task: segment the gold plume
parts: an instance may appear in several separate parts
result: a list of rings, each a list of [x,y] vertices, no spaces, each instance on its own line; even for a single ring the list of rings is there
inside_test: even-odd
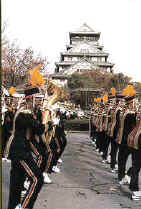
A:
[[[108,94],[106,92],[103,97],[103,101],[105,105],[108,101]]]
[[[128,85],[129,92],[129,96],[132,96],[136,94],[136,90],[135,92],[133,85]]]
[[[29,73],[31,77],[29,82],[30,82],[31,85],[36,86],[41,86],[45,83],[45,79],[44,81],[43,76],[39,71],[42,65],[40,64],[38,64],[36,68],[29,70],[28,73]]]
[[[113,96],[117,95],[116,94],[116,89],[114,88],[112,88],[110,89]]]
[[[11,87],[9,90],[9,92],[11,95],[16,94],[16,92],[14,88],[15,87]]]
[[[136,94],[136,90],[135,92],[133,85],[127,85],[127,87],[123,89],[122,94],[125,96],[132,96]]]

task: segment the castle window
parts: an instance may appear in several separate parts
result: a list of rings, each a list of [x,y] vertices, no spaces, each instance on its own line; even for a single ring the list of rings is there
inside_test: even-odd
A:
[[[97,57],[93,57],[92,60],[92,61],[97,62]]]
[[[98,57],[98,62],[101,62],[101,57]]]
[[[65,56],[64,61],[71,61],[72,59],[72,57],[66,57]]]
[[[72,61],[77,61],[79,59],[76,57],[72,57]]]
[[[110,67],[108,67],[107,70],[107,72],[110,72]]]
[[[68,61],[68,57],[66,57],[65,56],[64,61]]]

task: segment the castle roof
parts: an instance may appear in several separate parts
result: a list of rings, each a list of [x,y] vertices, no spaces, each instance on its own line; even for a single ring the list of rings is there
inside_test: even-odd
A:
[[[94,66],[103,66],[112,67],[115,65],[113,63],[107,62],[94,62],[90,61],[86,58],[82,58],[81,60],[77,61],[69,61],[55,62],[55,65],[58,66],[72,66],[77,64],[78,63],[83,63],[81,62],[85,63],[83,62],[90,63]],[[61,72],[63,72],[62,70]],[[64,71],[65,73],[65,70]]]
[[[79,43],[68,50],[66,50],[68,51],[60,54],[64,55],[77,54],[81,53],[79,54],[85,54],[83,53],[88,54],[95,54],[99,55],[108,56],[109,54],[102,51],[103,50],[98,49],[98,46],[92,45],[90,44],[86,41],[82,42],[84,43]]]
[[[72,31],[69,33],[70,35],[77,34],[91,34],[100,35],[100,32],[98,32],[94,31],[90,26],[88,26],[85,22],[82,26],[74,31]]]
[[[109,63],[99,62],[93,62],[89,60],[86,58],[82,58],[82,59],[76,62],[67,63],[67,64],[69,67],[69,68],[62,70],[58,73],[56,74],[60,75],[58,74],[63,75],[70,75],[74,73],[74,71],[75,73],[77,69],[81,69],[81,73],[83,71],[93,70],[99,67],[113,67],[114,64],[107,62]],[[58,65],[62,65],[66,63],[67,62],[62,62],[60,63],[56,63],[56,67]]]

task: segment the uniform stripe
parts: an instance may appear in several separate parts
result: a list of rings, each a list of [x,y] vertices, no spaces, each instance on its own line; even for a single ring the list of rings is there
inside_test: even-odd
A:
[[[53,155],[52,152],[50,152],[47,163],[46,169],[49,169],[52,158]]]
[[[37,167],[38,165],[39,169],[42,162],[42,157],[39,153],[36,147],[30,142],[31,147],[35,154],[40,156],[39,157],[39,158],[37,162]]]
[[[23,112],[24,107],[22,107],[18,110],[17,111],[15,114],[13,121],[13,128],[12,133],[8,141],[7,142],[4,152],[4,156],[7,158],[8,158],[10,147],[14,137],[15,131],[15,122],[17,117],[22,110]]]
[[[59,150],[60,148],[61,150],[60,146],[59,141],[57,137],[55,137],[55,142]]]
[[[29,202],[32,195],[34,191],[37,184],[37,179],[32,171],[27,164],[23,161],[20,162],[21,164],[29,175],[33,180],[33,183],[31,187],[30,188],[29,192],[26,197],[22,205],[22,208],[25,208]]]
[[[39,169],[42,162],[42,156],[40,154],[39,159],[37,163],[37,167],[38,165]]]
[[[8,158],[9,150],[14,137],[14,134],[12,134],[7,142],[4,152],[4,157]]]
[[[35,154],[38,155],[39,155],[39,153],[35,146],[30,142],[31,147]]]

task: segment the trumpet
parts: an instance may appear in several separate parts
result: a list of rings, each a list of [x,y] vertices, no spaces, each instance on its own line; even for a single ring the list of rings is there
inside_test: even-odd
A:
[[[43,103],[43,107],[45,111],[44,113],[43,124],[46,124],[48,121],[50,117],[50,112],[51,106],[55,104],[59,99],[61,95],[61,88],[53,81],[49,81],[47,87],[45,91],[45,98]]]

